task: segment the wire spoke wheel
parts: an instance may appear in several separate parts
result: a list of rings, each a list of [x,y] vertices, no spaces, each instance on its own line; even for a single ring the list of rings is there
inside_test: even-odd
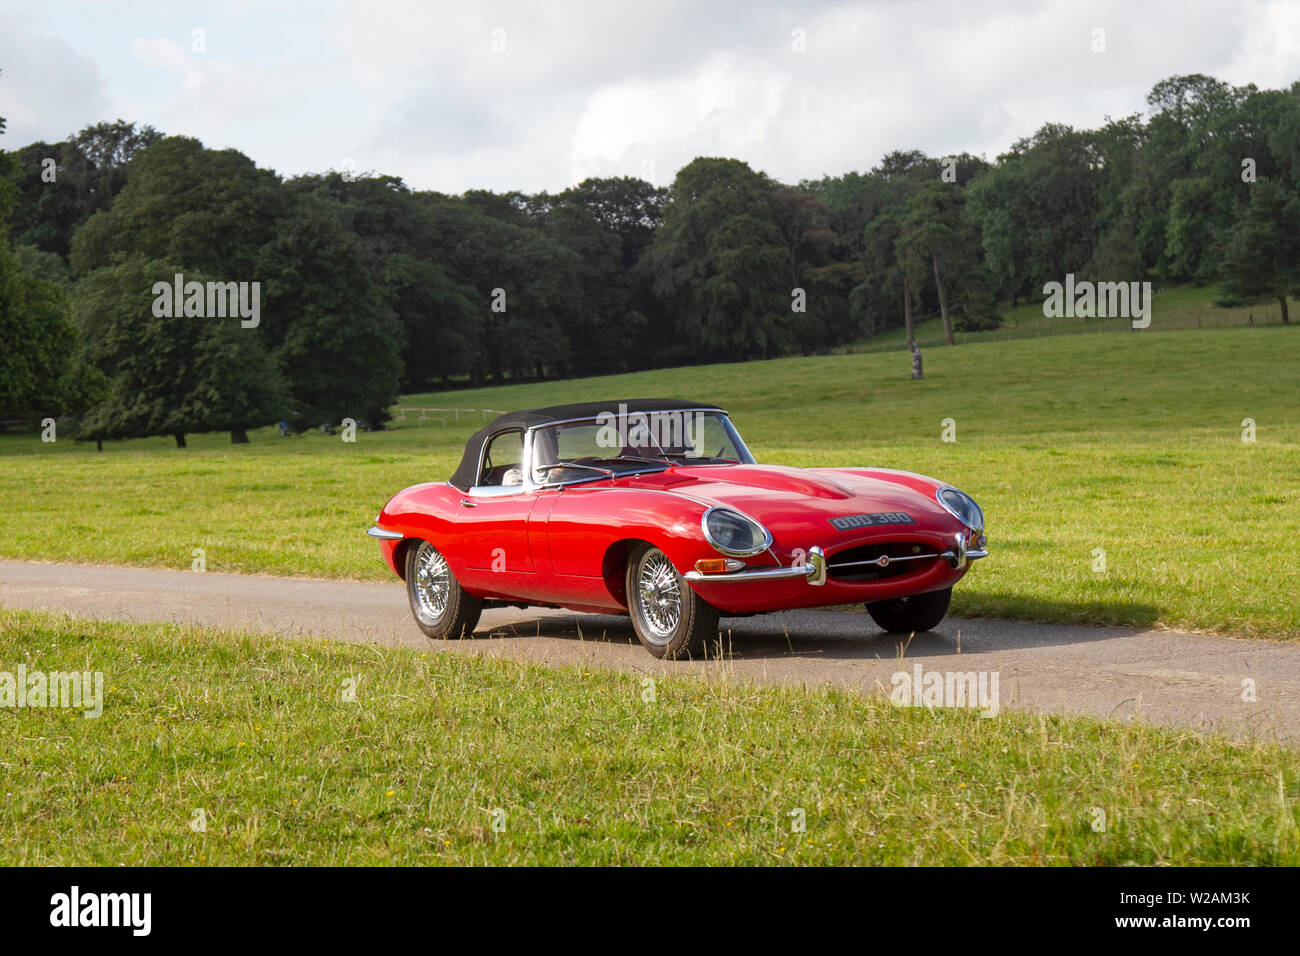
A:
[[[663,645],[669,642],[680,625],[682,609],[681,579],[663,552],[655,549],[646,552],[640,560],[636,574],[636,592],[634,600],[646,633],[646,637],[651,643]]]
[[[643,541],[631,549],[625,571],[625,592],[627,605],[638,640],[656,658],[673,660],[690,658],[700,659],[706,656],[706,643],[717,637],[718,611],[700,596],[686,583],[664,551]]]
[[[428,626],[436,626],[446,613],[451,587],[451,573],[446,560],[429,542],[421,542],[415,560],[415,577],[413,585],[417,617]]]
[[[405,552],[404,567],[409,603],[417,625],[426,636],[436,639],[457,639],[472,635],[482,609],[482,601],[464,590],[458,581],[450,564],[436,546],[429,542],[413,540]]]

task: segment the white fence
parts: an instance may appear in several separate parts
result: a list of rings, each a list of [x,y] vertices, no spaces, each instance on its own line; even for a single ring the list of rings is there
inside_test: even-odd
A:
[[[505,414],[505,410],[465,408],[426,408],[403,406],[398,406],[393,409],[397,413],[395,420],[399,422],[405,422],[407,413],[418,414],[417,427],[422,427],[426,421],[438,421],[442,427],[446,427],[449,414],[453,422],[459,422],[460,414],[465,413],[468,417],[476,413],[480,415],[480,422],[486,422],[489,415],[494,416]]]

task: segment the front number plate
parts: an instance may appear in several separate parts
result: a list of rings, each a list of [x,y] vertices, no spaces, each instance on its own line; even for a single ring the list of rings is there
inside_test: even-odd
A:
[[[914,524],[914,520],[909,514],[901,512],[885,512],[883,513],[859,514],[832,518],[828,519],[830,524],[837,530],[844,531],[860,528],[889,525]]]

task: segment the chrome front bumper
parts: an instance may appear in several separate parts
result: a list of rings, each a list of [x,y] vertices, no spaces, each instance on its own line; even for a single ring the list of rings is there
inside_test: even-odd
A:
[[[688,572],[683,576],[687,582],[722,581],[764,581],[805,578],[810,585],[819,586],[825,583],[827,566],[823,550],[817,546],[810,548],[805,564],[787,567],[767,568],[710,574],[693,570]]]
[[[392,531],[373,526],[366,531],[366,535],[382,540],[400,540],[404,538],[404,534],[400,532]]]
[[[682,576],[689,582],[736,582],[765,581],[804,578],[810,586],[822,586],[826,583],[828,566],[825,554],[820,546],[812,546],[804,564],[787,567],[767,568],[712,574],[691,570]],[[953,569],[964,569],[970,561],[977,560],[988,556],[988,550],[968,548],[965,534],[958,532],[953,535],[953,546],[941,552],[880,559],[843,565],[847,567],[856,564],[876,564],[882,567],[899,562],[932,559],[942,559],[947,561]]]

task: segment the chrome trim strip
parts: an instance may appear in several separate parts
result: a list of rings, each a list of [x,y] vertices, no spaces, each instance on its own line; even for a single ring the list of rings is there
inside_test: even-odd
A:
[[[693,570],[687,572],[683,577],[689,582],[722,581],[730,582],[743,581],[764,581],[797,578],[812,578],[816,568],[809,564],[802,567],[784,567],[709,574]]]
[[[684,464],[665,459],[662,467],[617,473],[611,478],[607,476],[594,476],[578,478],[563,482],[536,482],[533,474],[535,438],[536,433],[543,429],[566,425],[600,422],[601,416],[588,416],[527,426],[525,430],[524,468],[525,490],[536,491],[547,489],[561,489],[569,485],[648,474],[656,474]],[[749,462],[741,460],[740,464],[758,464],[731,421],[727,410],[716,407],[698,407],[692,408],[630,413],[628,415],[683,414],[702,413],[720,415],[730,436],[737,446],[738,451],[748,456]],[[480,455],[479,471],[482,466],[482,455]],[[617,414],[616,410],[607,414]],[[665,489],[647,489],[658,491]]]
[[[489,447],[493,443],[501,436],[515,432],[519,433],[521,437],[521,454],[526,462],[527,456],[525,442],[527,430],[524,426],[511,426],[488,436],[481,446],[473,485],[468,493],[472,493],[473,487],[504,487],[502,486],[477,486],[477,480],[482,477],[483,467]],[[522,468],[524,462],[520,462]]]
[[[971,561],[989,556],[989,550],[968,548],[963,535],[957,532],[954,536],[954,547],[939,553],[910,555],[889,558],[883,564],[879,558],[868,560],[830,564],[829,570],[834,571],[863,565],[885,567],[900,562],[934,559],[946,560],[957,569],[964,567]]]
[[[734,572],[710,574],[692,570],[682,575],[686,581],[694,583],[716,581],[725,582],[766,581],[805,578],[810,586],[821,586],[826,583],[828,571],[870,562],[855,562],[833,566],[829,566],[822,548],[815,546],[810,549],[806,564],[802,566],[757,569]],[[989,556],[988,550],[966,549],[964,537],[957,533],[954,537],[954,547],[938,554],[910,556],[891,560],[915,560],[926,558],[947,560],[956,569],[964,568],[968,562]]]
[[[801,566],[795,566],[746,570],[735,572],[709,574],[692,570],[683,575],[684,579],[689,582],[704,582],[717,581],[730,582],[779,580],[803,578],[812,586],[822,586],[826,579],[826,567],[824,553],[820,547],[815,546],[810,549],[806,563]]]
[[[860,561],[835,563],[830,564],[830,570],[836,570],[864,565],[872,565],[880,567],[887,567],[895,563],[939,558],[944,555],[937,553],[919,554],[894,557],[889,555],[883,563],[879,558]]]
[[[683,414],[695,412],[720,413],[725,416],[730,416],[726,410],[715,406],[716,407],[701,407],[677,409],[661,409],[643,412],[628,412],[627,415],[649,415],[670,413],[675,414]],[[591,416],[546,422],[527,426],[529,430],[551,427],[560,425],[590,422],[598,422],[604,415]],[[618,415],[617,409],[607,414]]]
[[[612,481],[624,478],[655,474],[660,474],[671,466],[661,468],[605,474],[596,474],[588,477],[584,477],[562,482],[534,484],[533,490],[561,489],[571,485],[595,481]],[[666,489],[641,489],[641,490],[658,492]]]
[[[728,506],[711,506],[705,510],[701,518],[701,529],[706,542],[717,551],[725,555],[736,557],[751,557],[766,551],[772,546],[773,538],[771,531],[760,522],[736,508]],[[762,530],[765,537],[763,543],[759,546],[746,551],[736,551],[724,548],[713,540],[708,529],[708,516],[715,511],[727,511],[740,516]]]
[[[404,533],[400,532],[383,529],[377,526],[373,526],[365,532],[368,536],[382,540],[401,540],[405,537]]]

